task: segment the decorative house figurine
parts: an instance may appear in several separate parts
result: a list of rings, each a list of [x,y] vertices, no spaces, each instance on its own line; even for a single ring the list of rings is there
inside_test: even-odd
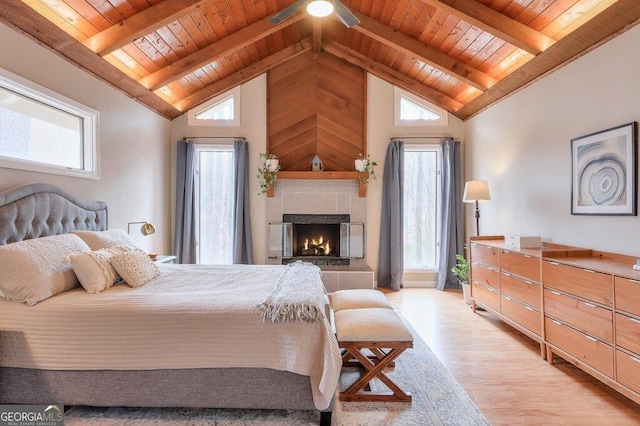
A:
[[[319,155],[315,155],[311,162],[312,166],[312,171],[322,171],[324,170],[324,166],[323,163],[318,156]]]

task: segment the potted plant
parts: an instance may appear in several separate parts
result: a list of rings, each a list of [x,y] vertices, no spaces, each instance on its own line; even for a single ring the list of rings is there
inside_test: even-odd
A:
[[[472,303],[469,279],[469,264],[465,257],[461,254],[457,254],[456,257],[457,263],[452,269],[453,274],[458,277],[458,281],[462,287],[463,291],[464,302],[469,305]]]
[[[374,161],[371,161],[368,154],[366,157],[361,153],[360,153],[357,158],[354,162],[356,171],[363,173],[368,173],[368,178],[367,175],[361,174],[358,181],[362,184],[366,184],[372,179],[377,180],[374,168],[378,164]]]
[[[277,173],[280,169],[279,161],[274,154],[266,153],[259,153],[260,158],[264,160],[262,164],[258,169],[258,173],[257,176],[260,182],[261,193],[264,194],[268,191],[269,187],[274,184],[277,180]]]

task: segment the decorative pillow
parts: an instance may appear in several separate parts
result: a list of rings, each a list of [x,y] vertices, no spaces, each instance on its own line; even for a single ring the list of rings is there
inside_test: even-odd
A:
[[[111,256],[110,262],[116,271],[129,286],[134,287],[138,287],[146,283],[161,273],[156,265],[142,249],[135,248],[132,250]]]
[[[105,248],[95,251],[75,253],[70,256],[71,265],[83,288],[89,293],[98,293],[110,287],[121,278],[110,263],[110,258],[117,254],[124,253],[136,249],[132,246],[114,246],[109,248]]]
[[[78,286],[79,282],[70,265],[69,256],[74,253],[90,251],[84,240],[75,235],[65,234],[61,235],[51,236],[11,243],[0,247],[0,290],[6,298],[13,300],[27,303],[33,305],[54,295],[69,290]]]
[[[87,231],[83,230],[71,231],[71,233],[77,235],[84,240],[87,245],[94,251],[104,248],[109,248],[118,245],[136,246],[136,244],[133,238],[125,231],[121,229],[110,229],[112,230],[100,231]]]

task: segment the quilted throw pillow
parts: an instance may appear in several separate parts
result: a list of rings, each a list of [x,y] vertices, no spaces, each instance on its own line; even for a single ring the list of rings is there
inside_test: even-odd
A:
[[[118,245],[124,245],[135,246],[136,244],[134,240],[127,232],[122,229],[112,229],[104,231],[94,231],[78,230],[70,231],[71,233],[76,235],[83,239],[90,248],[95,251],[104,248],[109,248]]]
[[[143,285],[161,273],[156,265],[143,250],[135,248],[124,253],[117,254],[111,257],[110,261],[116,271],[128,285],[135,288]]]
[[[136,249],[131,246],[114,246],[110,248],[104,248],[99,250],[72,254],[70,258],[71,265],[83,288],[89,293],[98,293],[107,289],[120,279],[120,277],[110,262],[111,257],[117,254],[124,253]]]

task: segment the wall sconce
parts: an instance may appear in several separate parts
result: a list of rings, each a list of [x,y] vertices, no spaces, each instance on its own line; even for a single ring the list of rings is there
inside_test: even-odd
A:
[[[463,197],[463,202],[467,203],[471,203],[475,202],[475,212],[477,236],[479,236],[479,221],[480,215],[478,201],[490,201],[491,199],[488,185],[488,181],[466,181],[465,186]]]
[[[142,222],[132,222],[128,223],[128,233],[131,234],[131,225],[142,224],[140,228],[140,232],[143,236],[147,236],[155,233],[156,229],[154,225],[148,222],[140,221]]]
[[[317,0],[309,3],[306,9],[308,13],[312,16],[317,17],[324,17],[330,15],[334,11],[334,7],[331,2],[322,0]]]

